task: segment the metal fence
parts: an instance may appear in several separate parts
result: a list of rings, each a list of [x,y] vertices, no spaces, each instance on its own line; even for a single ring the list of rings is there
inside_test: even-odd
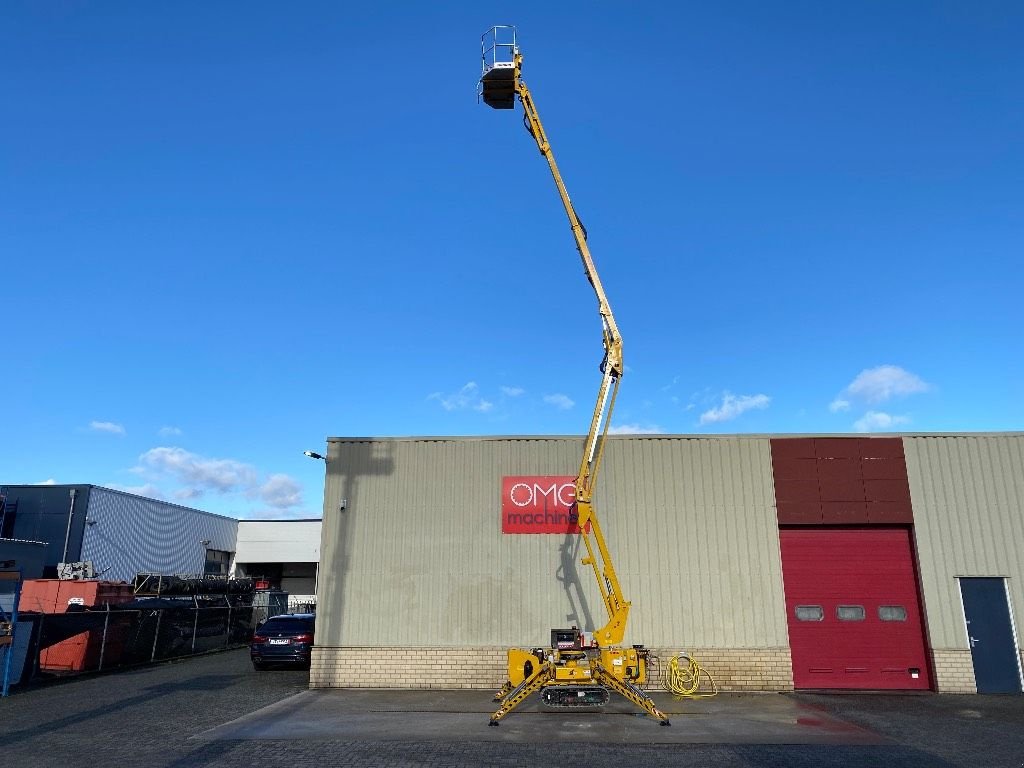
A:
[[[17,630],[31,632],[30,652],[20,679],[22,683],[78,673],[176,658],[246,644],[251,638],[255,627],[269,616],[270,609],[228,597],[213,605],[209,601],[156,599],[121,607],[70,611],[66,613],[22,613]]]
[[[295,595],[289,594],[287,603],[288,611],[294,613],[315,613],[317,604],[317,600],[316,595],[309,595],[299,594]]]

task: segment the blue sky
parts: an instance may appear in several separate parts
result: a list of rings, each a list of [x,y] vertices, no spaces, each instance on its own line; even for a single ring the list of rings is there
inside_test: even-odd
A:
[[[3,283],[0,483],[95,482],[240,517],[320,515],[324,467],[301,453],[324,448],[326,436],[581,434],[589,425],[601,355],[599,317],[546,166],[516,114],[476,104],[480,34],[493,23],[517,23],[529,82],[622,331],[627,369],[612,426],[616,431],[694,433],[1020,430],[1024,424],[1021,257],[1024,252],[1024,6],[1014,2],[447,3],[65,2],[7,2],[0,20],[0,275]]]

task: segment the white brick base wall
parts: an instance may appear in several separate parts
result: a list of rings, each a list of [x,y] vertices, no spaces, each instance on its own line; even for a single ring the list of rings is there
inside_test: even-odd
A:
[[[318,647],[313,648],[310,688],[374,688],[499,689],[506,679],[506,647],[417,648],[399,647]],[[714,678],[721,691],[787,691],[793,689],[791,658],[789,648],[763,648],[759,649],[687,649]],[[681,649],[651,649],[661,662],[651,671],[663,674],[673,654]],[[651,679],[647,687],[659,688],[661,679]]]
[[[971,650],[953,649],[933,649],[932,654],[935,667],[935,690],[940,693],[977,693]]]

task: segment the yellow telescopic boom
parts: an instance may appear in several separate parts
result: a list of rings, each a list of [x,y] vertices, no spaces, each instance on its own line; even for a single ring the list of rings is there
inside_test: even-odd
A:
[[[624,636],[630,605],[624,598],[592,501],[604,446],[623,370],[621,335],[588,247],[586,231],[575,210],[563,180],[530,90],[521,77],[522,55],[514,43],[495,43],[510,47],[511,61],[500,61],[501,55],[489,69],[485,59],[485,70],[481,80],[481,98],[494,108],[505,109],[514,107],[514,95],[518,96],[524,111],[524,122],[548,165],[569,221],[586,276],[596,295],[602,326],[604,357],[601,364],[602,378],[576,481],[576,502],[578,521],[588,553],[582,564],[592,566],[609,618],[608,623],[593,634],[601,646],[620,644]]]
[[[596,294],[601,321],[604,354],[601,366],[602,378],[576,481],[577,522],[588,553],[581,563],[592,566],[608,615],[608,623],[594,632],[592,645],[585,644],[577,628],[552,631],[552,642],[549,648],[513,649],[508,650],[508,680],[494,698],[500,704],[488,723],[493,726],[536,692],[545,706],[558,709],[602,706],[613,691],[645,710],[662,725],[671,724],[666,714],[660,711],[642,687],[647,680],[648,651],[642,646],[621,647],[631,604],[625,600],[593,504],[593,494],[623,370],[621,337],[589,250],[586,231],[573,207],[531,94],[521,76],[522,60],[512,27],[496,27],[483,37],[483,64],[479,95],[486,104],[497,109],[514,109],[517,96],[523,107],[525,124],[547,162],[566,213],[586,275]]]

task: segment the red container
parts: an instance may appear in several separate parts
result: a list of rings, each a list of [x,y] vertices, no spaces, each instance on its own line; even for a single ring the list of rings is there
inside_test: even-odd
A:
[[[66,613],[71,605],[101,609],[105,604],[116,605],[130,601],[135,597],[132,588],[128,583],[97,580],[76,580],[38,579],[23,582],[19,610],[56,614]],[[40,668],[55,671],[80,671],[98,668],[104,632],[101,627],[76,635],[42,650],[40,654]],[[116,663],[121,653],[120,623],[111,620],[108,627],[106,649],[103,653],[104,665]]]
[[[121,582],[95,580],[76,580],[37,579],[23,581],[19,610],[37,611],[44,613],[65,613],[69,605],[76,604],[91,608],[109,603],[113,606],[122,603],[131,601],[134,597],[131,585]]]

